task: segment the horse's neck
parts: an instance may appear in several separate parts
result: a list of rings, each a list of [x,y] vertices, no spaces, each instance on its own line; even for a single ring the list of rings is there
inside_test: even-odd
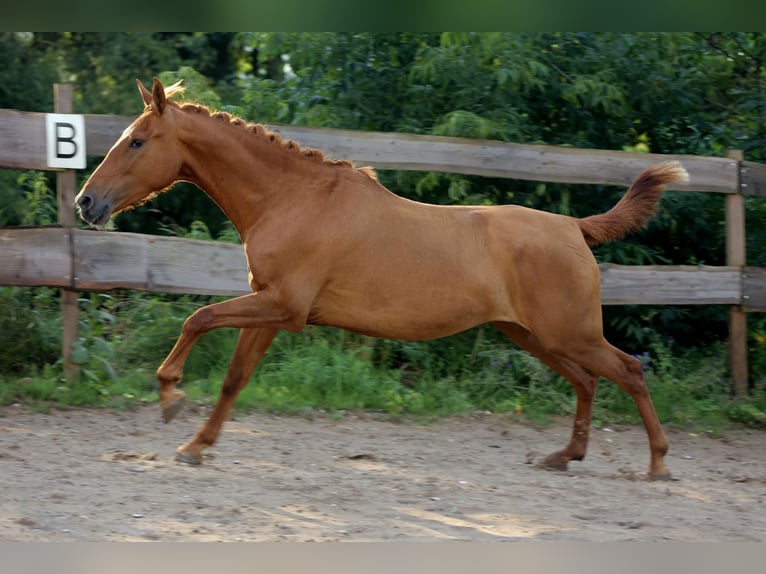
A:
[[[336,165],[301,156],[295,149],[291,149],[279,142],[273,142],[263,135],[252,134],[244,127],[221,124],[215,118],[192,116],[180,126],[179,133],[187,154],[186,166],[182,178],[193,182],[207,193],[218,205],[243,237],[254,228],[261,217],[282,218],[289,224],[295,217],[310,213],[325,213],[342,203],[344,210],[366,197],[368,201],[374,197],[376,201],[391,201],[395,196],[389,193],[380,193],[380,186],[375,179],[344,165]]]
[[[257,141],[256,136],[236,127],[216,124],[216,119],[204,117],[200,118],[191,117],[181,128],[179,132],[187,154],[185,165],[180,177],[197,185],[217,204],[240,232],[251,223],[252,218],[269,207],[269,199],[280,179],[273,159],[269,157],[277,151],[269,148],[266,142]]]

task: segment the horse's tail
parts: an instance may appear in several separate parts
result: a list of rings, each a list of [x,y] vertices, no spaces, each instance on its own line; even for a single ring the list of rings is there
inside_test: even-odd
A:
[[[656,206],[664,190],[666,184],[677,182],[688,181],[688,174],[678,161],[668,161],[650,167],[641,172],[618,203],[608,212],[583,218],[577,220],[586,242],[591,246],[615,240],[640,229],[656,213]]]

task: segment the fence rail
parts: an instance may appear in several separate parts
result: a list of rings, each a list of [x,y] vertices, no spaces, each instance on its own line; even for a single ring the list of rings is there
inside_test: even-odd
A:
[[[726,193],[727,267],[601,265],[603,304],[721,304],[730,306],[730,363],[737,393],[747,388],[747,368],[745,311],[766,311],[766,269],[745,267],[744,196],[766,196],[766,165],[745,161],[735,152],[729,158],[648,154],[393,133],[366,132],[271,125],[283,138],[293,139],[303,146],[321,149],[328,155],[383,169],[434,171],[549,182],[627,186],[641,170],[663,160],[679,159],[690,174],[689,182],[671,185],[670,190]],[[72,171],[59,173],[60,220],[64,227],[0,229],[0,285],[47,285],[61,287],[70,298],[75,290],[102,290],[125,288],[159,292],[237,295],[248,292],[246,263],[240,246],[195,240],[75,229],[72,220]],[[0,167],[47,170],[44,113],[0,110]],[[134,117],[105,115],[84,115],[88,157],[103,157]],[[71,110],[71,94],[58,85],[54,89],[59,113]],[[69,349],[65,343],[63,351],[66,364]]]
[[[560,146],[532,145],[493,141],[393,133],[368,132],[280,125],[269,125],[283,137],[293,139],[303,146],[319,148],[329,155],[384,169],[448,172],[493,177],[576,184],[629,185],[641,170],[661,161],[676,159],[682,162],[690,176],[689,182],[672,184],[669,190],[754,194],[766,194],[766,166],[748,161],[751,184],[740,187],[740,165],[735,159],[686,155],[666,155],[572,148]],[[48,169],[45,142],[44,113],[0,110],[0,166],[27,169]],[[122,116],[85,115],[87,155],[103,157],[122,132],[134,118]]]
[[[0,229],[0,284],[23,286],[48,286],[87,291],[100,291],[119,288],[156,292],[238,296],[250,292],[247,280],[247,265],[241,245],[179,238],[151,236],[133,233],[104,232],[62,227]],[[737,267],[680,266],[628,266],[601,263],[602,304],[626,304],[681,305],[714,304],[739,305],[746,301],[746,292],[752,299],[751,310],[766,310],[766,272],[743,274]]]

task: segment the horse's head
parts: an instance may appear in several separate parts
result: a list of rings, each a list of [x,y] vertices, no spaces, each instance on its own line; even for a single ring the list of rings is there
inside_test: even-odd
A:
[[[169,87],[167,92],[159,80],[155,77],[151,93],[138,81],[139,89],[145,105],[145,110],[123,133],[85,184],[75,200],[82,219],[97,226],[106,223],[112,215],[142,202],[170,186],[178,180],[183,161],[177,141],[177,135],[173,115],[176,105],[169,102],[168,98],[174,91],[178,91],[180,82]]]

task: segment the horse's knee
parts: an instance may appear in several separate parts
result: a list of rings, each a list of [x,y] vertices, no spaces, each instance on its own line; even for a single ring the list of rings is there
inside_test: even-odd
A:
[[[197,336],[210,330],[210,326],[211,316],[209,310],[203,307],[203,308],[197,310],[184,321],[182,329],[182,334],[189,336]]]

